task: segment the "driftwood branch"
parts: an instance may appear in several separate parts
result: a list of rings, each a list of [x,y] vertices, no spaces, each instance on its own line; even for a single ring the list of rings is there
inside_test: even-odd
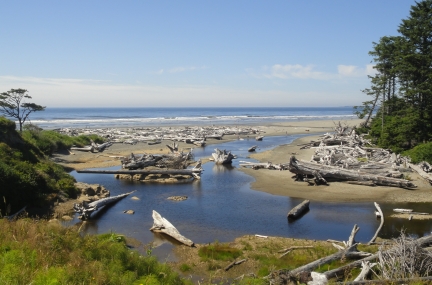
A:
[[[233,266],[238,265],[248,260],[246,259],[241,259],[243,260],[236,261],[236,260],[232,262],[227,266],[223,269],[226,271],[227,271],[233,267]]]
[[[376,239],[384,224],[384,216],[382,211],[378,203],[374,202],[374,204],[376,208],[380,215],[381,222],[380,225],[377,230],[375,234],[368,243],[369,244],[373,243]]]

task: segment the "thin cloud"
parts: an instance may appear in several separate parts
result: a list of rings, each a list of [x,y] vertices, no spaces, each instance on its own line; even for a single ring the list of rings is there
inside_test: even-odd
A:
[[[294,65],[288,65],[290,64],[284,65],[276,64],[271,67],[271,73],[266,77],[272,78],[291,79],[289,78],[308,79],[316,79],[320,80],[324,79],[328,79],[328,74],[314,70],[314,66],[312,65],[303,66],[298,64]]]
[[[82,79],[76,79],[54,78],[48,78],[28,77],[6,76],[0,76],[0,81],[7,82],[21,83],[26,84],[49,85],[53,85],[76,84],[98,84],[106,82],[108,82],[104,80]]]
[[[180,73],[189,71],[202,70],[209,68],[205,66],[199,67],[193,66],[189,66],[187,67],[175,67],[168,69],[161,69],[153,73],[159,75],[160,75],[168,73]]]
[[[304,106],[305,99],[317,106],[330,106],[335,104],[328,98],[338,98],[337,103],[347,105],[354,104],[353,100],[344,92],[339,94],[335,92],[329,93],[325,91],[306,92],[272,89],[260,90],[245,88],[234,88],[215,85],[189,85],[167,86],[136,84],[114,84],[108,81],[99,80],[65,79],[6,76],[0,76],[0,89],[5,91],[14,88],[25,88],[37,103],[48,107],[126,107],[135,106],[158,107],[162,106],[169,107],[220,106],[244,106],[244,102],[248,101],[248,106]]]
[[[279,79],[302,79],[325,80],[332,80],[339,79],[347,77],[364,77],[365,75],[369,75],[372,71],[374,67],[367,65],[364,69],[353,65],[337,65],[337,73],[324,72],[317,70],[314,65],[303,65],[297,64],[293,65],[289,64],[284,65],[276,64],[270,67],[264,66],[259,73],[254,70],[250,68],[246,69],[247,74],[252,77],[258,78]]]

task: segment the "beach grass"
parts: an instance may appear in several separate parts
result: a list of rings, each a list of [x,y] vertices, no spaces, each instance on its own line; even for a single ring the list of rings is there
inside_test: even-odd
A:
[[[65,228],[58,222],[48,222],[44,220],[21,219],[13,222],[0,219],[0,284],[128,284],[183,284],[187,282],[179,277],[168,265],[160,263],[152,256],[143,256],[127,247],[123,236],[113,233],[109,233],[101,235],[88,235],[82,236],[76,227]]]

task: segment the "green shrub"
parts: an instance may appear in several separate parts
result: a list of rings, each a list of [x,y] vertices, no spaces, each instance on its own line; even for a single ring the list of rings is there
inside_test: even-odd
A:
[[[403,151],[403,155],[408,156],[410,157],[413,163],[418,163],[422,161],[427,161],[428,163],[432,163],[432,142],[427,142],[429,143],[420,144],[411,149],[404,152]]]
[[[2,130],[2,132],[6,132],[15,131],[16,129],[16,123],[8,119],[3,116],[1,116],[0,119],[0,130]]]

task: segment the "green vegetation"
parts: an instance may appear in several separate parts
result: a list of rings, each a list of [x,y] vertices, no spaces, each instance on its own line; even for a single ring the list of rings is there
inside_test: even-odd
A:
[[[53,131],[45,131],[31,125],[21,133],[17,133],[15,123],[3,117],[0,117],[0,186],[0,216],[8,215],[17,211],[26,205],[28,208],[48,208],[54,202],[64,197],[69,198],[76,198],[77,190],[74,185],[75,179],[65,171],[63,167],[47,159],[46,156],[51,154],[55,151],[68,148],[73,145],[83,146],[90,143],[91,138],[96,142],[102,142],[102,138],[94,136],[92,137],[81,136],[77,137],[70,137],[59,134]]]
[[[52,201],[56,201],[60,196],[71,197],[76,197],[77,192],[74,185],[75,179],[64,171],[62,167],[46,159],[38,147],[30,142],[22,138],[20,134],[15,131],[15,123],[4,118],[0,118],[0,186],[0,215],[4,216],[14,212],[25,206],[32,207],[47,207]]]
[[[212,259],[215,260],[221,260],[225,261],[229,260],[233,260],[242,255],[242,251],[236,248],[232,247],[231,247],[227,244],[222,244],[218,242],[213,243],[215,244],[211,244],[207,246],[204,246],[200,248],[198,253],[199,255],[204,261]]]
[[[39,220],[22,219],[14,222],[0,219],[0,284],[123,284],[127,285],[134,284],[186,284],[183,280],[165,264],[160,264],[153,255],[145,257],[127,248],[123,237],[112,233],[95,236],[81,236],[76,228],[64,228],[60,224]]]
[[[373,98],[369,101],[363,102],[363,106],[355,108],[358,117],[366,119],[366,129],[362,128],[362,131],[368,132],[375,143],[384,148],[389,148],[396,152],[401,152],[430,141],[432,137],[432,83],[430,79],[432,75],[432,43],[430,39],[432,32],[432,0],[424,0],[415,3],[411,8],[409,18],[403,19],[398,29],[399,36],[383,36],[377,43],[373,43],[373,50],[369,53],[373,58],[375,64],[376,74],[370,77],[372,86],[362,91]],[[424,155],[426,161],[431,162],[430,155]]]
[[[421,144],[407,151],[403,152],[403,154],[410,157],[413,163],[418,163],[422,161],[426,161],[430,163],[432,163],[432,142],[427,142],[429,143]]]
[[[57,132],[49,130],[43,130],[33,125],[26,125],[22,134],[23,139],[35,145],[41,151],[46,155],[51,155],[55,152],[63,150],[69,149],[73,146],[82,147],[86,145],[90,145],[92,140],[96,143],[103,143],[104,139],[96,135],[89,135],[87,136],[83,135],[74,137],[61,134]]]

